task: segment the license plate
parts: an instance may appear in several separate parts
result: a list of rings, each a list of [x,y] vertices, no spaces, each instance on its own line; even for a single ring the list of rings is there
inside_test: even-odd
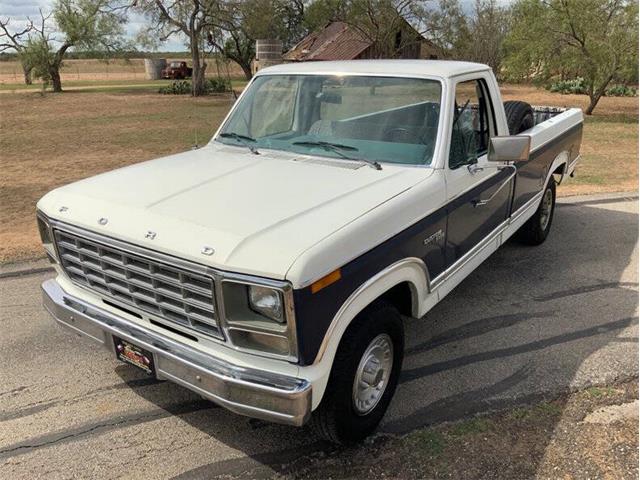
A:
[[[155,371],[153,357],[152,353],[127,341],[114,336],[113,338],[115,346],[116,354],[117,358],[122,361],[138,367],[150,375],[153,375]]]

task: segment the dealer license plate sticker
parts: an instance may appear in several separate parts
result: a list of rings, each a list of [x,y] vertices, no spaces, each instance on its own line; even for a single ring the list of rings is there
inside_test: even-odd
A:
[[[153,357],[152,353],[127,341],[114,336],[113,338],[115,346],[116,354],[117,358],[122,361],[133,365],[141,369],[151,376],[155,372]]]

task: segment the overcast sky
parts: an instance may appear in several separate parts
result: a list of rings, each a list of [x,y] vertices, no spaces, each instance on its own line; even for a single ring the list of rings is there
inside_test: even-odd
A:
[[[0,18],[4,19],[8,17],[12,19],[11,26],[15,29],[24,24],[26,17],[30,17],[35,20],[39,17],[39,7],[46,13],[51,10],[54,0],[0,0]],[[125,28],[129,37],[133,38],[138,31],[144,26],[144,18],[139,15],[131,15]],[[170,39],[160,49],[164,51],[182,51],[186,50],[182,41],[178,37]]]
[[[46,13],[50,11],[54,0],[0,0],[0,18],[4,19],[9,17],[13,20],[11,26],[15,29],[23,25],[27,16],[35,19],[39,17],[39,7]],[[144,26],[144,18],[138,15],[132,15],[129,20],[126,27],[128,36],[132,38]],[[186,50],[183,41],[178,37],[173,37],[162,46],[161,45],[160,50],[165,51],[182,51]],[[475,2],[475,0],[461,0],[461,4],[465,10],[470,10]],[[513,0],[499,0],[498,3],[509,3]]]

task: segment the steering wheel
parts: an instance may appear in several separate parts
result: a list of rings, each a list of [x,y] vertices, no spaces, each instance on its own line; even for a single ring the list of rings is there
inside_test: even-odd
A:
[[[386,141],[397,142],[409,143],[424,144],[424,141],[421,136],[413,132],[406,128],[400,127],[394,127],[389,129],[388,129],[383,133],[383,137]]]

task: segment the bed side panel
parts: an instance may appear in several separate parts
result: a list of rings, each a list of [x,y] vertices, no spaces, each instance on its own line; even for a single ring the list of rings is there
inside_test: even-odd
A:
[[[579,153],[583,126],[582,122],[574,125],[559,135],[538,147],[534,146],[528,160],[516,163],[518,170],[516,181],[514,200],[512,211],[516,211],[528,201],[537,193],[543,189],[547,176],[548,171],[554,160],[561,152],[565,151],[569,152],[569,158],[571,162]]]

